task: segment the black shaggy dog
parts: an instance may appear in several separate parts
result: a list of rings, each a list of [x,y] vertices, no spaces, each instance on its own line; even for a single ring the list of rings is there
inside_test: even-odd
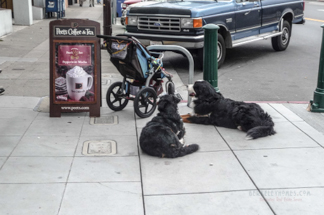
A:
[[[189,95],[193,97],[194,113],[189,115],[182,116],[184,122],[202,124],[219,126],[229,128],[238,129],[247,132],[247,139],[254,139],[271,135],[276,133],[273,128],[274,124],[270,115],[265,112],[258,104],[252,103],[246,103],[239,101],[235,101],[223,97],[222,94],[216,92],[212,85],[206,81],[196,81],[194,85],[188,86]]]
[[[178,109],[177,105],[180,101],[180,99],[172,95],[165,95],[160,98],[158,103],[158,107],[159,113],[151,121],[146,124],[141,133],[140,140],[140,146],[143,151],[148,154],[152,156],[172,158],[180,157],[194,152],[198,150],[199,146],[195,144],[185,146],[179,141],[185,136],[185,129],[183,125],[182,119],[178,113]]]

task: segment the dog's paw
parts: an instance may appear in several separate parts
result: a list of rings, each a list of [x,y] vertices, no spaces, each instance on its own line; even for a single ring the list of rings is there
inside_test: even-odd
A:
[[[184,121],[182,122],[187,123],[192,123],[187,119],[189,118],[186,118],[182,120]]]
[[[179,142],[183,145],[184,145],[184,138],[181,138],[180,140],[179,138]]]
[[[253,140],[254,138],[248,134],[247,134],[245,138],[247,140]]]
[[[192,116],[189,114],[185,114],[187,115],[181,115],[182,121],[185,123],[189,123],[191,122],[187,119]]]

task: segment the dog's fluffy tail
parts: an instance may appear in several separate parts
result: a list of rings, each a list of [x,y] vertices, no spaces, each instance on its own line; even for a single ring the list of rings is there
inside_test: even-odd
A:
[[[255,127],[247,131],[247,139],[256,139],[262,137],[268,136],[270,135],[274,135],[276,133],[273,128],[273,126],[259,126]]]
[[[176,157],[181,157],[195,152],[199,149],[199,145],[195,144],[190,144],[192,145],[188,145],[180,148],[179,151],[179,152]]]

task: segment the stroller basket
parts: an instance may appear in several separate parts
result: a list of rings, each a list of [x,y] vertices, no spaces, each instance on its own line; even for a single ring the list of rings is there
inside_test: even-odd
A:
[[[106,47],[108,52],[111,56],[111,58],[122,60],[125,62],[130,63],[134,53],[133,52],[134,47],[133,46],[133,41],[129,39],[125,38],[110,38],[105,40],[107,45]]]
[[[126,36],[119,36],[115,37],[113,36],[99,35],[97,36],[105,39],[106,45],[107,50],[111,57],[111,61],[118,70],[124,77],[137,80],[141,82],[145,80],[148,76],[148,72],[152,66],[151,62],[152,58],[147,49],[138,41],[134,38],[130,38]]]

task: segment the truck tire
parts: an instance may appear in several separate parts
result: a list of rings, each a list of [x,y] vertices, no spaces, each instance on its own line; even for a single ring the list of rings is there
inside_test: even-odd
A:
[[[218,39],[217,54],[218,64],[218,68],[220,68],[224,62],[226,54],[226,48],[224,39],[222,35],[220,34],[218,34]],[[203,48],[202,48],[198,50],[198,55],[199,63],[201,66],[202,69],[203,67],[203,57],[204,53]]]
[[[217,46],[218,51],[217,55],[218,63],[218,68],[220,68],[223,63],[224,63],[226,54],[226,50],[225,41],[222,35],[220,34],[218,34],[218,48]]]
[[[291,27],[290,23],[286,20],[283,21],[282,31],[282,35],[277,36],[272,38],[272,46],[275,51],[282,51],[286,50],[288,46],[290,41],[291,31]]]

